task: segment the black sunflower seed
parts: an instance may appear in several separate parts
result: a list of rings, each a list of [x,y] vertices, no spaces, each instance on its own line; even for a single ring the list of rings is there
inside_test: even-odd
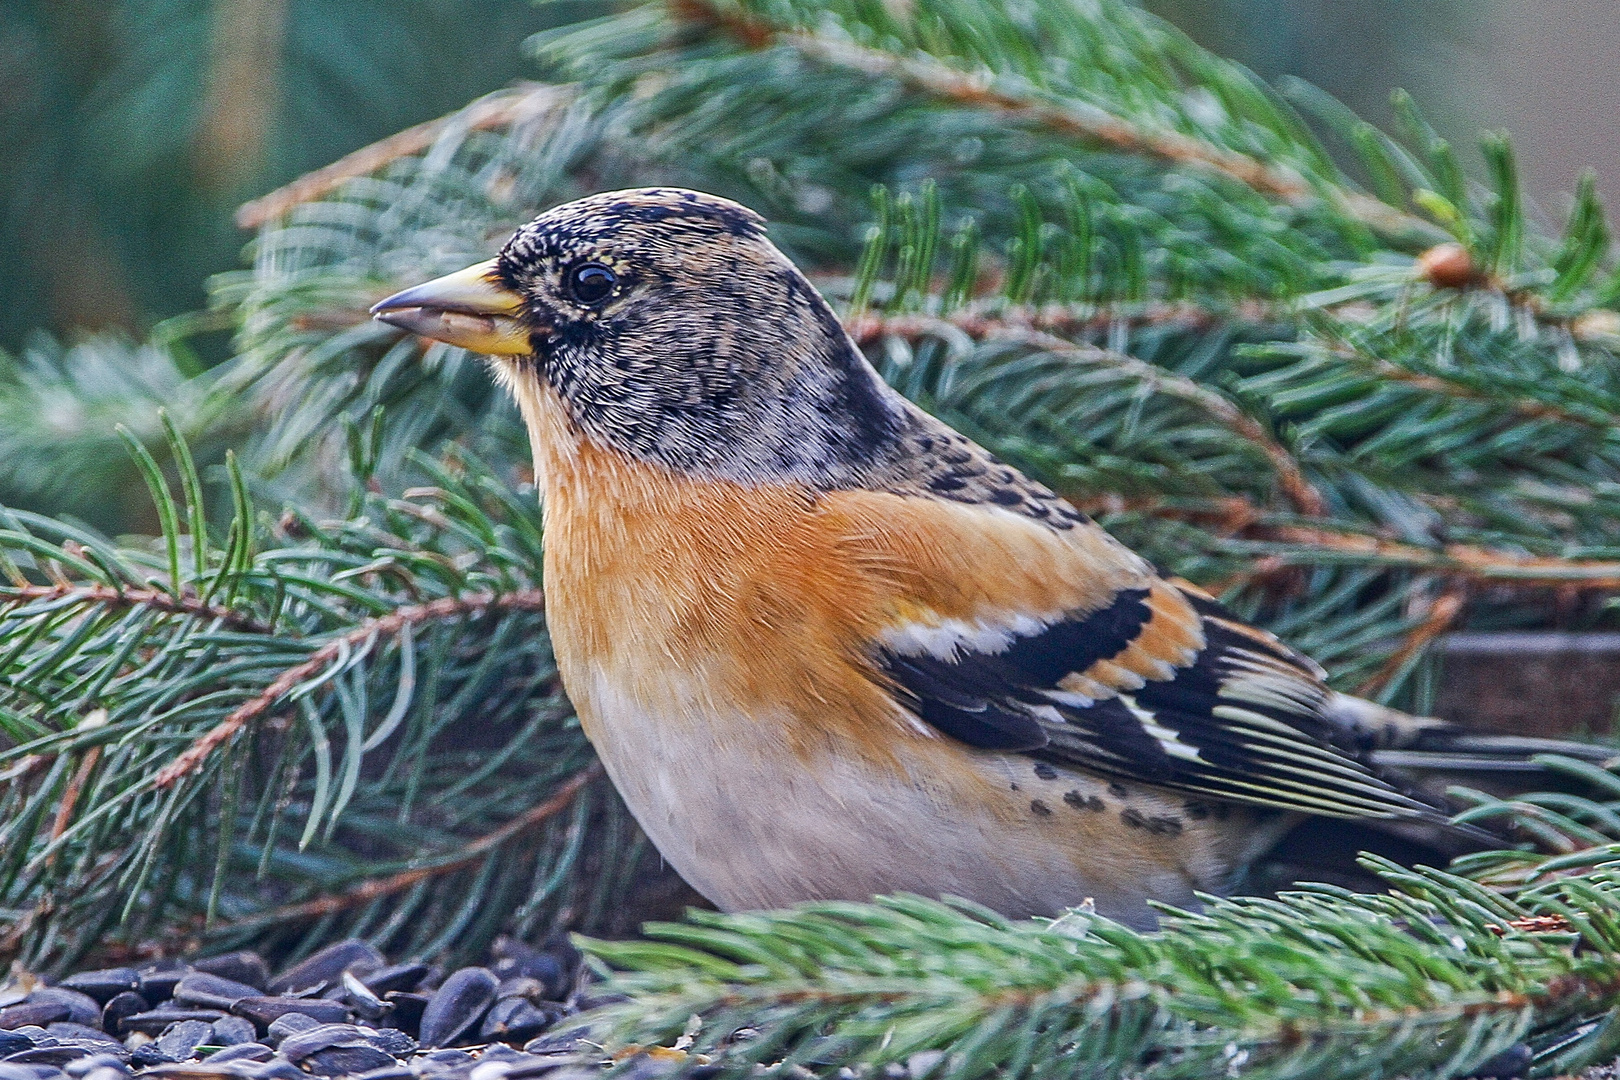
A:
[[[120,994],[136,990],[140,982],[139,976],[132,968],[110,968],[77,973],[64,978],[59,985],[64,988],[85,994],[104,1005]]]
[[[259,990],[253,986],[203,972],[192,972],[184,977],[176,986],[173,992],[174,1000],[190,1005],[228,1010],[237,1002],[245,998],[260,996]]]
[[[242,950],[194,961],[193,966],[196,971],[216,976],[253,987],[256,992],[262,993],[269,984],[268,968],[263,958],[257,953],[250,950]]]
[[[352,968],[359,976],[384,966],[385,958],[369,943],[358,939],[346,939],[321,950],[278,975],[267,988],[273,994],[307,991],[328,986],[338,980],[342,972]]]
[[[472,1030],[493,1003],[498,982],[493,973],[483,967],[467,967],[459,970],[449,976],[428,1002],[421,1019],[419,1039],[424,1046],[447,1046]]]

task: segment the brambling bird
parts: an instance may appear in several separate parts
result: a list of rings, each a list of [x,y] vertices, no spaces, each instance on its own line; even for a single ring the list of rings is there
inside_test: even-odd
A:
[[[1195,895],[1251,887],[1268,853],[1308,868],[1328,825],[1362,825],[1359,843],[1431,860],[1481,845],[1483,833],[1448,824],[1444,807],[1376,763],[1382,741],[1414,760],[1520,759],[1540,741],[1482,740],[1330,692],[1317,666],[1187,582],[1166,578],[1072,506],[890,389],[863,357],[817,290],[767,238],[763,218],[736,203],[698,192],[660,188],[605,193],[553,208],[516,232],[496,258],[394,295],[372,309],[379,320],[487,355],[527,421],[543,503],[548,614],[558,668],[584,730],[637,821],[671,865],[723,910],[904,891],[961,896],[1013,916],[1049,915],[1093,899],[1097,912],[1139,926],[1155,921],[1149,900],[1196,907]]]

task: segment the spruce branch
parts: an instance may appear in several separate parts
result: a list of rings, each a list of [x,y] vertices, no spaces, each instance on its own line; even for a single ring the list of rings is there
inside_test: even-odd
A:
[[[525,83],[489,94],[450,114],[412,126],[350,153],[275,190],[239,206],[234,219],[240,229],[259,229],[288,213],[293,207],[323,198],[351,180],[377,173],[395,162],[422,153],[453,131],[465,132],[502,129],[518,125],[540,124],[571,100],[572,88]]]
[[[134,588],[115,585],[85,584],[64,580],[48,585],[14,584],[0,586],[0,606],[10,603],[65,601],[78,604],[102,607],[137,606],[165,613],[216,622],[223,626],[249,633],[270,633],[270,628],[245,613],[209,603],[193,594],[175,595],[167,590]]]
[[[1431,223],[1343,185],[1319,178],[1312,184],[1294,170],[1170,130],[1150,128],[1079,100],[1051,101],[996,86],[990,70],[971,75],[925,53],[900,54],[831,38],[807,29],[782,27],[733,7],[700,0],[676,0],[671,5],[677,16],[701,25],[720,28],[752,49],[781,43],[814,60],[848,68],[874,78],[896,80],[931,96],[970,108],[992,112],[1009,122],[1040,127],[1059,135],[1097,143],[1114,150],[1151,157],[1172,165],[1192,165],[1230,177],[1263,195],[1296,205],[1316,200],[1325,189],[1329,198],[1355,219],[1393,234],[1436,235],[1439,230]]]
[[[1089,514],[1106,518],[1135,514],[1166,522],[1191,522],[1209,531],[1212,543],[1231,543],[1243,554],[1260,556],[1251,574],[1261,576],[1289,563],[1308,565],[1325,557],[1353,560],[1364,565],[1409,569],[1433,577],[1453,579],[1468,586],[1514,589],[1569,588],[1604,592],[1620,590],[1620,560],[1541,555],[1461,544],[1426,547],[1372,535],[1355,525],[1318,521],[1305,522],[1270,512],[1242,497],[1227,497],[1216,503],[1189,503],[1154,498],[1131,500],[1107,496],[1074,499],[1078,507]]]
[[[413,859],[418,865],[386,877],[370,879],[346,891],[272,909],[235,921],[230,928],[234,930],[257,925],[310,922],[359,907],[407,890],[434,878],[463,870],[475,865],[496,849],[573,807],[576,797],[584,786],[600,778],[604,772],[599,762],[593,762],[561,783],[549,798],[492,831],[469,842],[458,844],[454,851],[438,856],[419,855]]]
[[[1537,588],[1552,586],[1608,591],[1620,589],[1620,561],[1536,556],[1456,543],[1434,550],[1348,531],[1335,531],[1315,525],[1279,525],[1272,534],[1282,542],[1309,545],[1331,552],[1367,557],[1381,563],[1460,577],[1484,584]]]
[[[1526,1044],[1539,1073],[1573,1069],[1613,1048],[1598,1020],[1620,999],[1611,922],[1597,915],[1613,903],[1614,863],[1509,898],[1488,895],[1461,876],[1375,864],[1393,886],[1388,896],[1361,896],[1325,886],[1271,900],[1209,900],[1202,914],[1173,916],[1161,932],[1143,935],[1076,911],[1048,925],[1011,923],[978,909],[895,896],[870,905],[823,903],[758,915],[696,915],[689,924],[648,926],[648,943],[584,943],[589,951],[616,970],[609,986],[629,999],[596,1014],[596,1034],[617,1054],[683,1040],[686,1069],[740,1076],[759,1068],[876,1074],[892,1062],[964,1080],[984,1076],[1189,1076],[1227,1073],[1268,1078],[1370,1075],[1464,1076],[1515,1045]]]
[[[320,675],[329,666],[358,647],[369,646],[426,622],[477,617],[491,610],[543,612],[545,599],[539,590],[524,590],[504,595],[485,594],[442,598],[424,604],[404,606],[380,617],[365,620],[346,633],[326,642],[304,661],[286,669],[262,691],[220,721],[159,772],[152,782],[157,789],[164,789],[195,773],[209,757],[232,741],[242,730],[266,714],[290,692]]]
[[[1506,397],[1482,387],[1432,373],[1417,371],[1346,345],[1337,345],[1330,348],[1331,354],[1355,368],[1375,376],[1381,381],[1409,386],[1427,392],[1452,398],[1490,403],[1520,417],[1538,420],[1551,420],[1608,432],[1614,427],[1615,416],[1577,403],[1557,404],[1526,397]]]
[[[536,508],[466,455],[417,464],[419,483],[402,499],[369,492],[361,471],[350,518],[329,521],[288,509],[268,536],[235,472],[235,513],[216,548],[178,443],[181,502],[154,473],[154,499],[170,501],[157,542],[121,547],[74,526],[13,510],[0,519],[0,558],[21,581],[0,595],[0,910],[16,913],[6,952],[34,970],[56,970],[99,945],[108,926],[130,945],[197,933],[222,944],[264,942],[317,918],[326,926],[371,929],[388,948],[449,955],[480,950],[499,932],[543,933],[560,924],[623,928],[623,900],[647,877],[634,827],[609,789],[597,783],[594,760],[557,686],[545,636]]]
[[[914,338],[939,335],[951,328],[979,341],[1008,342],[1033,348],[1057,357],[1091,365],[1106,366],[1137,381],[1145,390],[1174,396],[1193,403],[1261,451],[1274,470],[1281,489],[1300,515],[1319,516],[1326,510],[1322,497],[1305,477],[1293,455],[1272,437],[1259,422],[1220,393],[1191,379],[1179,377],[1158,366],[1102,348],[1080,344],[1036,328],[981,315],[958,314],[943,320],[924,316],[859,317],[850,327],[851,336],[858,342],[885,335]]]

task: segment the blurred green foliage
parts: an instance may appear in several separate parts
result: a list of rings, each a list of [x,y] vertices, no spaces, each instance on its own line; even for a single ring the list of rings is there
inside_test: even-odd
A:
[[[1485,30],[1495,0],[1288,0],[1143,0],[1142,6],[1177,25],[1208,49],[1246,65],[1268,83],[1287,76],[1303,78],[1339,98],[1364,118],[1385,126],[1391,119],[1390,91],[1403,87],[1424,103],[1428,117],[1446,136],[1468,136],[1482,119],[1473,115],[1459,69],[1467,52]]]
[[[446,113],[531,71],[520,46],[527,35],[603,8],[587,2],[536,5],[517,0],[0,0],[0,309],[0,347],[15,349],[35,327],[61,333],[113,325],[143,332],[154,320],[204,306],[207,276],[237,266],[245,239],[231,219],[238,203],[404,127]]]
[[[478,0],[0,0],[0,299],[0,348],[16,350],[36,327],[61,335],[87,328],[121,327],[143,333],[156,320],[203,306],[208,276],[237,266],[245,237],[231,220],[238,203],[412,124],[444,113],[534,70],[520,47],[526,35],[607,9],[604,0]],[[1182,27],[1202,44],[1245,63],[1267,80],[1293,74],[1313,81],[1377,122],[1386,119],[1389,89],[1405,85],[1426,102],[1442,132],[1473,126],[1463,106],[1448,95],[1453,65],[1445,62],[1481,19],[1482,5],[1443,0],[1417,5],[1388,0],[1148,0],[1143,5]]]

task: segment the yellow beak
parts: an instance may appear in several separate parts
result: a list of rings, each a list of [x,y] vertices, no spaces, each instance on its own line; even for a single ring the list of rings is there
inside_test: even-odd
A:
[[[492,259],[394,294],[371,308],[373,318],[413,333],[489,355],[523,355],[531,353],[530,328],[522,319],[524,300],[502,284]]]

